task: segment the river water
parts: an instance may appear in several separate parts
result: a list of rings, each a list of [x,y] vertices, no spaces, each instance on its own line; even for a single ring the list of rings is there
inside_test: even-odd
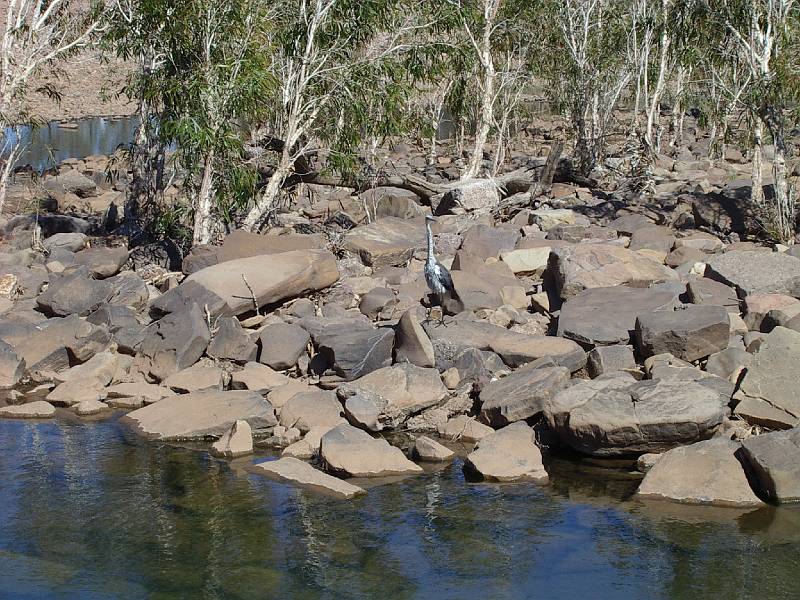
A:
[[[468,484],[462,476],[461,461],[419,476],[370,488],[367,495],[351,502],[321,497],[244,472],[252,457],[231,462],[214,459],[201,450],[146,442],[135,438],[114,420],[91,422],[61,418],[47,422],[0,420],[0,598],[29,599],[265,599],[370,598],[389,599],[538,598],[747,599],[800,598],[800,510],[767,508],[747,513],[733,510],[682,507],[660,502],[644,504],[629,499],[638,482],[627,471],[562,460],[550,463],[551,484]]]
[[[81,159],[91,155],[111,155],[122,145],[128,145],[132,140],[139,122],[137,117],[91,117],[64,124],[54,121],[37,127],[21,126],[18,130],[14,128],[6,128],[4,135],[10,145],[21,143],[23,150],[16,166],[30,165],[37,173],[53,167],[68,159]]]

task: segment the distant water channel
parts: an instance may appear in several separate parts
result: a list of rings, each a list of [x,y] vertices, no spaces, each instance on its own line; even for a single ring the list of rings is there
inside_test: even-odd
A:
[[[81,159],[91,155],[109,155],[114,153],[120,145],[127,145],[132,141],[139,121],[137,117],[94,117],[79,120],[69,123],[51,122],[41,126],[33,127],[27,126],[21,127],[21,135],[17,136],[15,128],[6,128],[5,135],[11,141],[20,140],[25,149],[16,166],[30,165],[36,172],[51,168],[67,159]]]
[[[314,495],[245,472],[241,466],[252,459],[229,462],[214,459],[201,450],[143,442],[134,438],[114,420],[93,423],[59,419],[43,422],[0,420],[0,598],[31,599],[338,599],[361,598],[398,599],[543,598],[733,599],[800,598],[800,510],[767,508],[748,513],[635,502],[629,498],[637,483],[626,470],[601,468],[563,460],[547,465],[553,477],[548,486],[467,484],[462,477],[461,461],[426,474],[371,488],[365,498],[342,502]]]

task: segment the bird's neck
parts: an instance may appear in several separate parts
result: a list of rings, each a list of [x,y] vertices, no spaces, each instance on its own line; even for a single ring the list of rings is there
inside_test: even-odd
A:
[[[431,263],[435,262],[434,249],[433,237],[430,222],[426,222],[427,234],[427,262]]]

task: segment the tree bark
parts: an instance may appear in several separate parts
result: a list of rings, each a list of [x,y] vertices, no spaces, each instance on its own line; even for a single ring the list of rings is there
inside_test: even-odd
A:
[[[763,158],[762,154],[763,146],[763,133],[764,125],[761,118],[757,117],[753,129],[753,143],[751,195],[752,202],[757,206],[763,206],[764,200],[762,170]]]
[[[193,245],[207,244],[210,243],[212,235],[211,228],[211,219],[213,194],[214,152],[213,147],[208,153],[204,161],[202,182],[198,195],[198,199],[194,217]]]

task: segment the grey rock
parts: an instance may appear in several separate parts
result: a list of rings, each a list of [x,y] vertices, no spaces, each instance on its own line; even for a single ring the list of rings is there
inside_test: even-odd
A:
[[[746,251],[731,251],[715,256],[709,260],[705,276],[710,277],[736,288],[740,298],[757,293],[778,293],[800,298],[800,259],[781,253]]]
[[[194,303],[185,311],[169,314],[149,327],[135,360],[134,364],[142,373],[158,380],[162,380],[172,374],[195,364],[204,353],[210,341],[210,333],[203,310]]]
[[[606,374],[616,371],[635,371],[637,367],[632,347],[627,345],[615,345],[611,346],[598,346],[589,352],[587,365],[590,376],[594,378]]]
[[[304,489],[345,499],[349,499],[367,493],[363,489],[320,471],[303,461],[293,457],[288,456],[272,461],[266,461],[254,464],[250,469],[254,473],[265,475],[276,480],[292,484]]]
[[[721,306],[725,307],[727,311],[738,315],[740,310],[738,296],[736,290],[732,287],[709,278],[691,279],[687,285],[687,295],[689,300],[692,304]]]
[[[88,271],[84,266],[71,273],[60,277],[51,281],[46,291],[38,297],[37,302],[42,311],[51,316],[66,316],[71,315],[86,316],[111,298],[114,289],[108,282],[91,279]]]
[[[734,396],[734,400],[738,402],[734,412],[750,423],[783,429],[800,425],[800,397],[797,392],[797,374],[800,363],[800,333],[782,327],[778,327],[763,338],[760,347],[740,384],[739,389]]]
[[[749,367],[753,359],[753,355],[747,352],[742,348],[730,347],[709,356],[705,369],[707,372],[718,376],[727,379],[744,368]]]
[[[19,405],[0,407],[0,417],[11,418],[45,418],[52,417],[55,413],[55,407],[48,402],[40,400]]]
[[[138,312],[143,311],[148,305],[150,294],[146,283],[140,276],[131,271],[126,271],[111,277],[103,281],[111,285],[112,293],[108,301],[112,305],[129,307]]]
[[[639,316],[636,321],[636,338],[638,349],[641,355],[648,356],[664,353],[670,353],[678,358],[691,362],[704,358],[727,347],[730,335],[730,323],[727,311],[722,307],[689,305],[685,309],[674,311],[658,311]]]
[[[717,438],[673,449],[663,454],[648,472],[638,490],[639,497],[665,499],[683,503],[725,506],[756,506],[762,504],[751,488],[743,469],[735,454],[742,447],[738,443],[722,438]]]
[[[556,394],[546,406],[544,413],[550,425],[567,445],[582,453],[594,456],[622,456],[664,451],[677,445],[691,443],[711,437],[722,422],[726,412],[726,399],[716,390],[690,380],[652,380],[636,382],[629,374],[617,373],[591,380],[580,382]]]
[[[47,177],[42,184],[45,190],[62,197],[67,193],[72,193],[81,198],[87,198],[96,195],[97,189],[96,183],[91,179],[74,170],[68,170],[64,172],[54,176]]]
[[[246,420],[256,435],[263,432],[277,424],[272,406],[259,393],[250,391],[202,391],[193,393],[168,397],[148,406],[133,411],[121,418],[121,422],[130,425],[135,432],[150,439],[169,441],[200,439],[223,436],[237,420]]]
[[[628,344],[634,333],[637,316],[660,310],[671,308],[677,305],[680,291],[676,286],[659,286],[652,288],[630,288],[623,286],[589,289],[570,299],[562,305],[558,323],[558,335],[578,342],[582,344],[598,346]]]
[[[65,250],[73,253],[81,250],[86,247],[87,241],[87,236],[82,233],[57,233],[43,241],[43,247],[50,253],[57,249]]]
[[[321,440],[320,455],[328,471],[353,477],[375,477],[395,475],[416,474],[423,472],[421,468],[406,458],[401,450],[392,446],[383,438],[374,438],[367,433],[348,424],[343,424],[335,427],[323,435]]]
[[[800,502],[800,428],[795,427],[791,430],[768,433],[748,438],[743,441],[741,454],[745,465],[751,473],[757,490],[761,496],[768,500],[780,503]]]
[[[369,224],[357,227],[348,232],[345,237],[345,247],[353,253],[358,254],[364,264],[376,268],[401,265],[405,264],[417,250],[425,249],[425,230],[422,222],[415,222],[393,217],[386,217]]]
[[[309,333],[301,327],[293,324],[276,323],[266,327],[259,336],[260,350],[259,362],[267,365],[274,369],[282,370],[291,368],[296,364],[300,356],[306,352],[310,337]]]
[[[566,386],[570,378],[570,371],[563,367],[547,367],[536,369],[521,369],[510,375],[488,383],[480,393],[482,418],[494,427],[502,427],[510,423],[527,419],[540,414],[551,397]]]
[[[4,342],[0,341],[0,389],[4,390],[11,389],[19,383],[25,372],[25,361],[14,352],[12,347]]]
[[[391,364],[394,341],[394,331],[388,328],[368,329],[350,329],[345,327],[327,326],[324,331],[314,337],[319,350],[338,375],[349,381],[359,378],[373,371]]]
[[[360,312],[371,319],[375,319],[383,312],[388,309],[391,315],[391,308],[397,304],[397,298],[393,291],[389,288],[377,287],[364,294],[359,304],[359,308]]]
[[[307,392],[302,392],[290,397],[280,409],[279,418],[280,424],[287,428],[294,427],[305,433],[314,427],[321,426],[334,426],[343,421],[341,404],[337,401],[333,392],[318,390]]]
[[[456,455],[453,451],[436,441],[426,436],[418,436],[415,441],[413,451],[414,456],[421,461],[434,462],[445,462],[450,460]]]
[[[526,480],[547,481],[548,475],[542,463],[542,455],[535,442],[535,431],[523,422],[518,422],[490,434],[478,441],[474,450],[467,456],[464,467],[466,473],[481,480],[506,482],[511,481]]]
[[[244,329],[236,317],[222,317],[217,322],[217,328],[207,348],[207,354],[214,358],[242,363],[252,362],[256,359],[258,351],[257,345],[250,332]]]
[[[396,332],[396,362],[407,362],[422,367],[433,367],[435,363],[435,356],[433,344],[418,319],[414,309],[409,309],[400,318]]]
[[[74,254],[76,264],[86,266],[94,277],[101,279],[116,275],[127,261],[129,256],[127,248],[121,247],[112,248],[102,247],[91,247]]]

